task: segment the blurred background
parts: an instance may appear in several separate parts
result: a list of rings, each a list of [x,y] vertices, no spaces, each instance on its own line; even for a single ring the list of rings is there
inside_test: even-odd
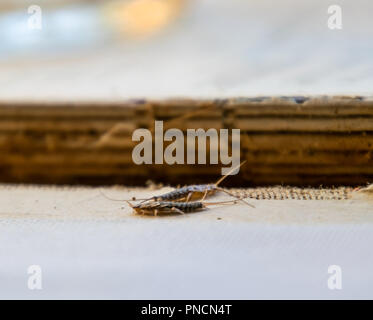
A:
[[[155,120],[184,119],[172,125],[183,130],[190,128],[236,128],[241,130],[241,158],[249,161],[240,173],[240,180],[228,179],[237,186],[287,184],[302,186],[337,185],[361,185],[373,180],[373,37],[372,2],[368,0],[344,1],[312,0],[128,0],[84,1],[72,0],[2,1],[0,5],[0,182],[67,184],[143,184],[149,179],[171,184],[214,181],[220,173],[218,166],[138,166],[133,163],[131,155],[134,145],[131,136],[136,128],[153,128]],[[330,5],[337,5],[341,10],[340,28],[330,28]],[[352,96],[330,98],[330,95]]]
[[[372,91],[373,64],[372,51],[373,23],[371,17],[373,3],[368,0],[347,1],[341,0],[332,1],[318,0],[311,1],[283,0],[137,0],[97,1],[59,0],[42,1],[2,0],[0,6],[0,100],[117,100],[130,98],[209,97],[218,97],[270,95],[339,94],[357,94],[370,95]],[[327,27],[329,5],[340,5],[342,9],[343,28],[332,30]],[[28,22],[36,13],[28,10],[33,4],[41,7],[42,23],[41,29],[30,29]]]

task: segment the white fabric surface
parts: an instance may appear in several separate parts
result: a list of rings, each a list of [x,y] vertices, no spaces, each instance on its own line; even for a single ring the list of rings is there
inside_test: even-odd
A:
[[[254,201],[255,210],[243,205],[216,207],[208,211],[182,216],[157,218],[136,216],[131,213],[129,207],[120,202],[113,202],[101,197],[97,189],[40,188],[30,187],[23,188],[1,187],[0,192],[0,298],[53,299],[57,298],[170,299],[260,299],[264,298],[361,299],[373,299],[373,258],[371,245],[373,241],[373,210],[370,202],[350,200],[336,201],[288,201],[271,200]],[[27,268],[31,265],[41,265],[43,290],[29,290],[27,286]],[[327,285],[329,265],[339,265],[342,269],[342,290],[329,290]],[[105,193],[116,198],[127,198],[133,195],[146,196],[151,193],[139,190],[128,193],[120,189],[105,189]]]

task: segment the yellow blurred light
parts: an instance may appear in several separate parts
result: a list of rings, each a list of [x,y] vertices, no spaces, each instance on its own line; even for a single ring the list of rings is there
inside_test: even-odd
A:
[[[182,0],[134,0],[130,1],[118,1],[107,4],[105,8],[105,17],[121,32],[131,36],[148,36],[162,29],[170,23],[180,10]]]

